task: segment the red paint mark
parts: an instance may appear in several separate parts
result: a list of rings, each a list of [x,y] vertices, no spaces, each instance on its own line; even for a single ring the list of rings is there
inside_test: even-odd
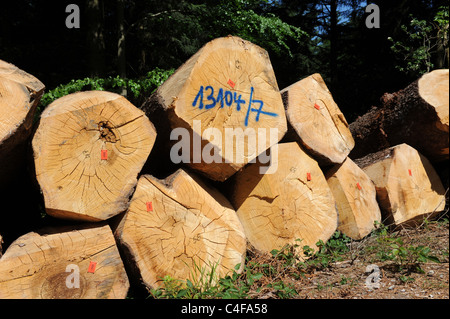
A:
[[[308,172],[307,175],[307,181],[311,181],[311,173]]]
[[[412,172],[411,169],[408,169],[409,175],[412,176]]]
[[[235,87],[235,84],[230,78],[227,83],[233,88]]]
[[[101,150],[101,160],[107,160],[108,157],[107,150]]]
[[[153,211],[153,207],[152,202],[146,202],[146,206],[147,212],[149,212]]]
[[[88,268],[88,272],[90,273],[94,273],[96,268],[97,262],[95,262],[91,261]]]
[[[362,189],[361,185],[358,183],[356,183],[357,188],[360,190]]]
[[[320,106],[317,104],[315,104],[314,107],[318,110],[320,110]]]

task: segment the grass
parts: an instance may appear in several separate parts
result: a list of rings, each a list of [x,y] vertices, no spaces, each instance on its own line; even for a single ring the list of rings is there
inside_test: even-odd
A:
[[[212,265],[206,268],[195,266],[191,277],[197,279],[178,280],[168,276],[164,277],[162,287],[150,291],[150,298],[205,299],[238,299],[261,298],[290,299],[298,297],[303,282],[319,271],[332,273],[340,262],[352,264],[356,259],[363,259],[369,263],[379,263],[384,271],[390,271],[397,274],[400,282],[406,284],[415,280],[410,273],[421,274],[426,277],[421,265],[431,262],[436,263],[448,263],[448,247],[430,247],[425,244],[409,240],[399,232],[389,231],[388,227],[380,224],[367,238],[361,241],[354,241],[337,230],[326,243],[319,241],[315,250],[307,246],[301,246],[301,240],[297,240],[295,244],[289,244],[278,250],[274,250],[269,254],[263,254],[250,247],[247,252],[246,262],[242,272],[237,274],[240,264],[227,276],[219,279],[216,273],[216,266]],[[359,283],[357,279],[341,274],[336,281],[321,283],[317,283],[312,288],[319,292],[328,290],[337,285],[350,290]],[[448,227],[448,218],[437,222],[440,227]],[[422,229],[428,228],[430,224],[423,224]]]

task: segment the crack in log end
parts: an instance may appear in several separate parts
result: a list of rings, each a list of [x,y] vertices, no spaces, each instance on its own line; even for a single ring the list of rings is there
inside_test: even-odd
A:
[[[262,200],[268,202],[270,204],[272,204],[274,200],[278,197],[280,196],[278,195],[275,196],[275,197],[261,196],[254,194],[253,194],[248,197],[254,197],[260,200]]]
[[[100,139],[107,142],[115,143],[117,142],[117,138],[113,131],[114,127],[107,121],[100,121],[98,124],[98,129],[100,133]]]

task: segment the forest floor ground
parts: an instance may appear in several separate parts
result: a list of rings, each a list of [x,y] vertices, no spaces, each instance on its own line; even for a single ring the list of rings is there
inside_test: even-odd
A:
[[[276,276],[286,284],[281,289],[296,291],[288,298],[315,299],[449,299],[449,223],[447,218],[436,222],[431,222],[414,229],[402,229],[397,231],[373,234],[360,241],[352,241],[346,244],[349,250],[329,258],[333,253],[328,252],[318,257],[317,263],[301,271],[292,269],[284,268],[284,275]],[[248,293],[251,298],[276,298],[280,297],[279,290],[267,286],[275,287],[273,277],[264,277],[258,280],[259,284]],[[249,259],[260,265],[265,263],[264,257],[256,254]],[[370,273],[366,272],[368,265],[375,265],[375,270]],[[320,258],[325,258],[326,267],[322,267]],[[283,265],[273,266],[282,269]],[[439,262],[431,261],[437,257]]]

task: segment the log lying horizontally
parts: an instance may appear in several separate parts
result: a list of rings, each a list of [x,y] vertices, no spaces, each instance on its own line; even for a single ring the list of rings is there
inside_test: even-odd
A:
[[[342,163],[354,146],[354,141],[350,132],[346,119],[338,107],[320,74],[316,73],[300,81],[295,83],[281,91],[288,121],[290,125],[288,136],[292,139],[298,141],[320,164],[327,165],[337,163]]]
[[[238,37],[229,36],[225,38],[218,38],[208,43],[203,47],[183,65],[143,104],[142,108],[154,124],[162,142],[157,144],[166,145],[170,134],[172,139],[179,141],[170,157],[166,155],[167,160],[185,163],[195,170],[213,180],[224,181],[245,165],[282,138],[287,130],[286,118],[280,93],[268,54],[264,49]],[[167,149],[163,151],[158,149],[154,162],[160,161],[161,153],[169,153]],[[245,134],[249,135],[253,134],[251,138],[245,138]],[[233,139],[233,133],[239,137]],[[179,140],[181,135],[184,142]],[[179,157],[178,150],[182,153]]]
[[[382,98],[382,106],[378,108],[373,108],[367,113],[349,125],[356,142],[356,146],[349,156],[355,159],[399,144],[405,143],[415,148],[430,160],[437,161],[449,159],[449,69],[433,71],[424,75],[404,89],[392,94],[385,94]]]
[[[87,225],[82,228],[60,228],[41,234],[33,232],[23,235],[10,245],[0,260],[0,299],[111,299],[126,298],[129,286],[129,282],[112,233],[108,225],[102,226]]]
[[[406,144],[402,144],[376,153],[370,154],[365,157],[355,161],[372,180],[375,184],[377,193],[377,198],[384,217],[390,224],[407,226],[420,224],[426,217],[431,218],[439,213],[444,209],[445,205],[444,189],[440,180],[433,167],[428,160],[415,149]]]
[[[326,242],[336,230],[338,217],[333,196],[323,174],[316,161],[303,151],[296,142],[278,144],[278,155],[276,149],[272,149],[273,163],[277,168],[274,173],[261,175],[259,171],[259,163],[250,164],[233,177],[232,192],[230,199],[234,206],[250,243],[257,249],[264,252],[270,252],[274,249],[279,249],[288,244],[299,244],[298,254],[303,255],[302,246],[308,246],[313,249],[317,249],[316,244],[320,239]],[[301,239],[300,243],[295,240]]]
[[[375,186],[370,178],[348,157],[342,164],[338,164],[327,172],[326,176],[328,184],[333,193],[336,203],[339,215],[339,219],[338,230],[354,240],[360,240],[369,234],[375,227],[375,222],[381,223],[381,212],[376,197],[376,191]]]
[[[68,95],[51,103],[41,115],[39,126],[32,141],[37,179],[43,192],[47,214],[62,218],[95,221],[107,219],[127,209],[130,196],[137,182],[137,176],[146,161],[155,140],[156,132],[153,126],[144,113],[118,94],[101,91],[88,91]]]
[[[7,183],[15,176],[15,172],[21,165],[25,163],[26,141],[30,136],[36,108],[45,89],[44,85],[36,78],[13,65],[0,60],[0,169],[0,188],[7,187]]]
[[[234,269],[235,265],[240,264],[239,272],[243,269],[246,249],[246,241],[242,227],[231,205],[221,194],[205,185],[197,178],[181,170],[179,170],[164,180],[159,180],[149,175],[143,175],[139,180],[128,210],[114,233],[118,240],[124,248],[125,254],[138,271],[137,276],[141,278],[147,288],[156,288],[162,285],[161,279],[168,275],[175,279],[184,280],[189,279],[194,283],[203,276],[213,273],[212,277],[222,277]]]

